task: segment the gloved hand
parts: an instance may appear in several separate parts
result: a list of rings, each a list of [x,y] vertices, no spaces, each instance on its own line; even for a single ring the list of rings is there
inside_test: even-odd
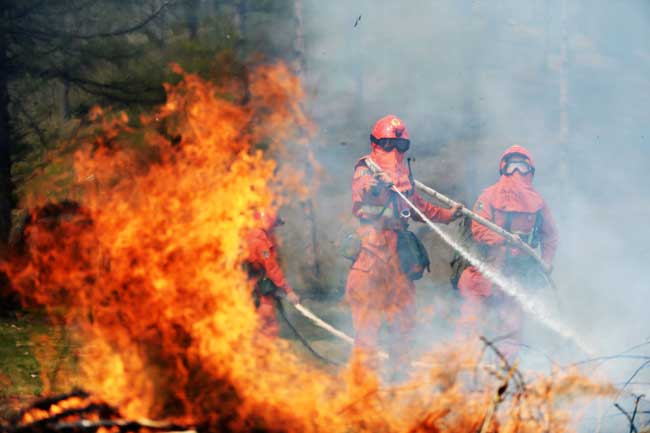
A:
[[[543,262],[545,263],[545,270],[548,275],[550,275],[552,272],[554,268],[552,263],[547,262]]]
[[[464,208],[463,204],[459,203],[455,203],[450,209],[452,216],[451,221],[453,221],[457,219],[463,215],[462,212],[463,206]]]
[[[297,305],[300,301],[300,299],[299,297],[296,293],[292,291],[288,291],[286,296],[288,301],[295,305],[296,303]]]
[[[388,174],[382,171],[380,171],[376,173],[375,172],[374,176],[378,181],[384,184],[388,187],[392,186],[393,184],[392,180]]]

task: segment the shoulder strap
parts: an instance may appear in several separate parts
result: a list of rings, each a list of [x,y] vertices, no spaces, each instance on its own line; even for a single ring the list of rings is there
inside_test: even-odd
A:
[[[354,166],[354,170],[355,169],[361,166],[367,166],[366,161],[366,160],[368,157],[367,155],[362,157],[357,160]]]
[[[397,194],[393,191],[390,191],[390,203],[392,204],[393,210],[393,214],[394,218],[399,218],[400,216],[398,208]]]
[[[543,223],[543,219],[542,210],[538,210],[535,215],[535,222],[534,224],[530,243],[533,248],[537,247],[539,243],[539,233],[542,227]]]
[[[505,223],[503,227],[507,232],[511,232],[511,228],[514,215],[514,213],[512,212],[505,212],[506,214],[506,219]],[[506,244],[506,263],[509,263],[511,260],[511,249]]]
[[[411,163],[412,159],[413,158],[409,157],[407,158],[408,174],[409,181],[411,185],[411,189],[407,195],[411,196],[414,194],[415,190],[415,186],[414,177],[412,171]]]
[[[514,214],[513,212],[505,212],[506,214],[506,219],[505,223],[503,227],[507,232],[511,232],[511,230]]]

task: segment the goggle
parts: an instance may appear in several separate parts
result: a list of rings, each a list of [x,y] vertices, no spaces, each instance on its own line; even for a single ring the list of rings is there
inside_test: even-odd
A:
[[[401,154],[405,152],[409,149],[410,145],[410,140],[402,138],[385,138],[377,139],[371,135],[371,141],[381,147],[384,151],[389,152],[396,148]]]
[[[510,162],[507,162],[504,171],[505,175],[512,175],[515,171],[519,171],[522,174],[526,174],[534,170],[532,167],[527,161],[514,161]]]

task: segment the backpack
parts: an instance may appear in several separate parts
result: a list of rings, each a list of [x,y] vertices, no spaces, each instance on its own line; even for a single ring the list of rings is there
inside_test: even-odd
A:
[[[401,270],[413,281],[421,279],[425,270],[430,271],[430,259],[427,251],[420,239],[412,232],[408,230],[399,230],[397,233],[397,249]]]

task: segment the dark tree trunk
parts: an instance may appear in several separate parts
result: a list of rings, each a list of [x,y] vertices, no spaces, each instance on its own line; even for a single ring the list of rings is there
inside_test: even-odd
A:
[[[64,52],[63,57],[63,68],[65,75],[61,80],[60,103],[59,113],[60,111],[61,122],[65,122],[70,116],[70,109],[69,94],[71,85],[70,81],[66,78],[69,74],[68,61]],[[66,32],[70,32],[74,31],[74,18],[72,13],[68,12],[64,15],[63,24],[63,28]]]
[[[6,34],[2,33],[0,36],[0,253],[5,253],[11,228],[11,219],[13,187],[11,179],[11,140],[9,112],[9,93],[8,89],[9,73],[9,67],[7,55],[7,45]],[[6,10],[2,14],[7,14]],[[4,6],[4,2],[0,2]]]
[[[294,0],[294,20],[296,29],[294,42],[295,70],[296,74],[304,79],[306,62],[305,59],[305,51],[304,28],[302,8],[302,0]]]
[[[60,104],[60,113],[62,122],[70,118],[70,106],[69,99],[70,83],[67,79],[63,78],[61,83]]]
[[[185,9],[186,21],[189,37],[191,40],[195,40],[197,38],[199,26],[199,20],[201,1],[199,0],[186,0]]]
[[[236,52],[242,65],[242,69],[240,75],[242,86],[242,95],[240,103],[246,105],[250,100],[250,82],[248,68],[246,59],[247,55],[246,50],[246,25],[247,5],[246,0],[233,0],[233,26],[236,33],[237,41],[235,45]]]

